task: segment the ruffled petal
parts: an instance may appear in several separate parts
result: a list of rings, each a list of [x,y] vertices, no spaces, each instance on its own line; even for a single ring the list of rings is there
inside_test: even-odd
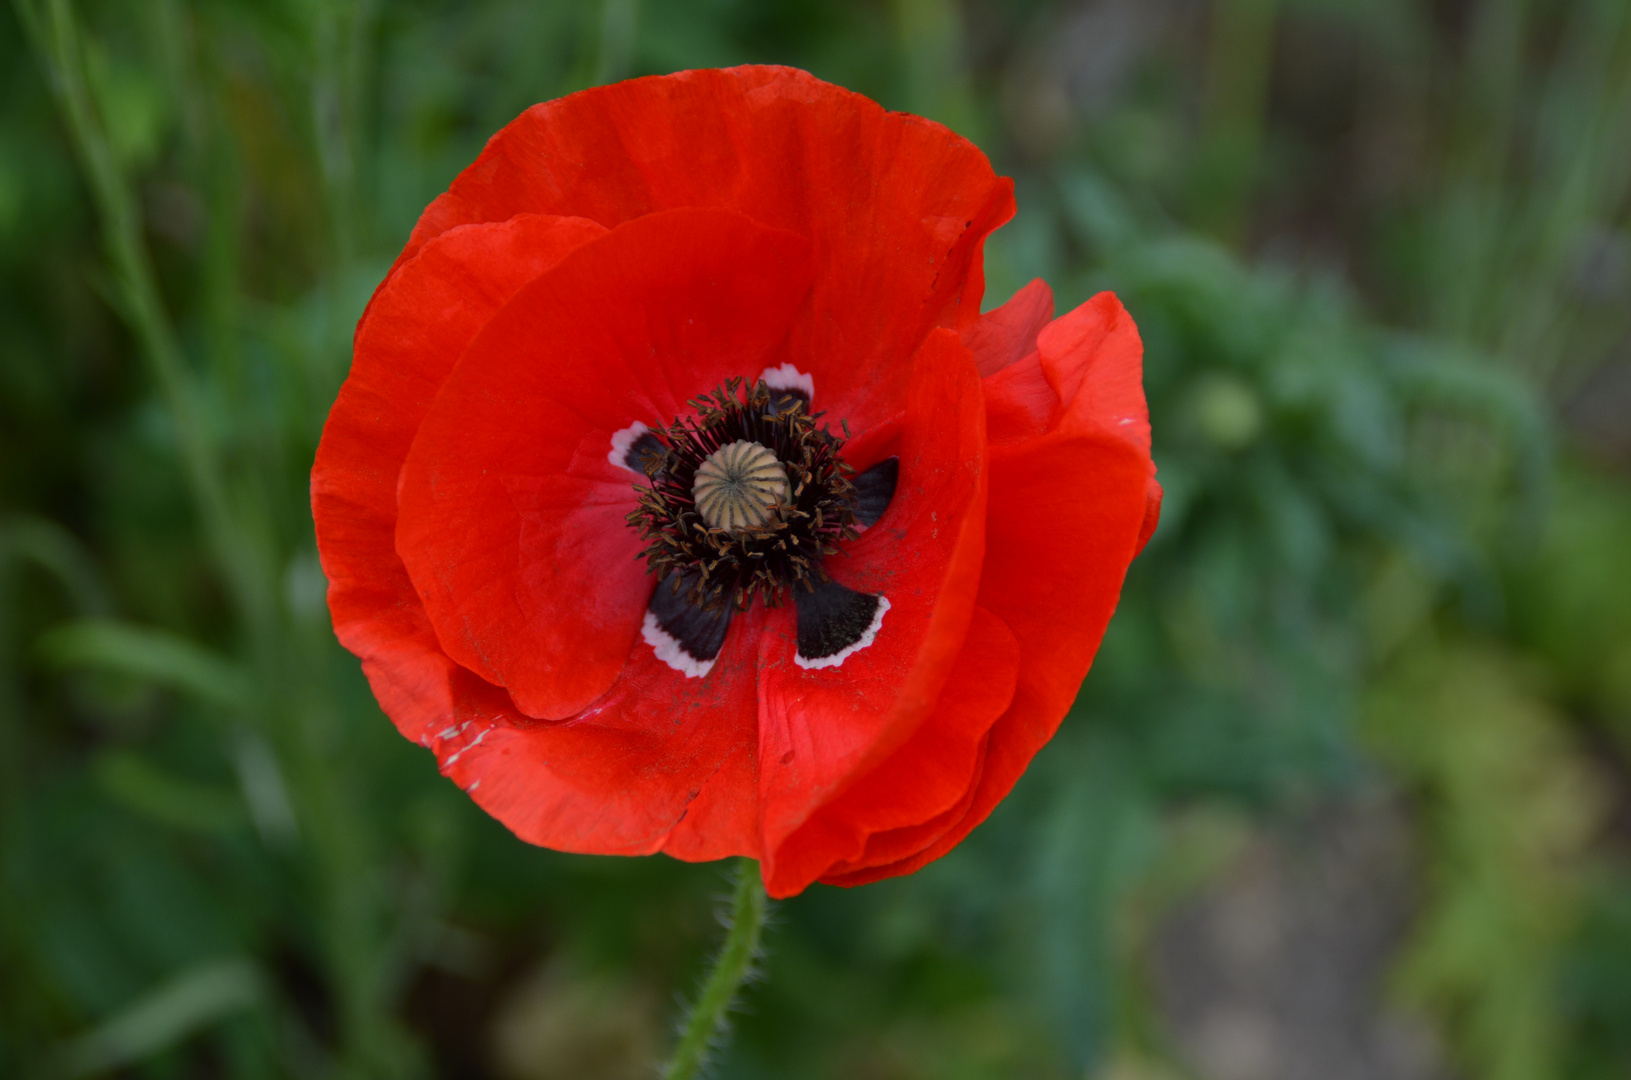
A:
[[[546,720],[573,716],[608,690],[630,652],[654,586],[638,556],[643,544],[624,520],[636,502],[632,473],[611,461],[614,437],[635,423],[676,416],[689,400],[743,373],[757,373],[771,362],[810,286],[809,243],[796,234],[765,227],[729,210],[674,210],[639,218],[585,245],[516,294],[487,324],[441,389],[408,454],[400,489],[396,544],[446,654],[489,682],[506,687],[520,712]]]
[[[1142,383],[1142,344],[1131,316],[1113,293],[1103,292],[1048,325],[1038,336],[1037,345],[1045,375],[1066,407],[1058,429],[1069,432],[1097,432],[1123,441],[1147,458],[1151,443],[1150,421]]]
[[[965,805],[976,781],[988,730],[1005,711],[1013,698],[1019,663],[1019,644],[1001,620],[977,606],[966,639],[932,714],[890,757],[855,782],[822,807],[782,846],[779,856],[785,866],[804,856],[822,863],[822,880],[835,880],[877,864],[886,864],[925,847],[955,822],[952,812]]]
[[[1050,287],[1039,277],[1017,291],[1006,303],[982,315],[963,332],[963,340],[972,353],[981,377],[986,378],[1016,363],[1037,350],[1038,336],[1053,318],[1054,298]]]
[[[1061,408],[1057,394],[1047,380],[1037,350],[1018,361],[983,379],[989,440],[992,446],[1014,445],[1034,439],[1044,434],[1055,422]]]
[[[979,793],[990,738],[989,731],[976,750],[969,784],[955,805],[923,823],[872,835],[868,840],[863,857],[851,864],[835,867],[820,879],[821,883],[844,887],[854,887],[912,872],[948,851],[966,837],[967,830],[957,828],[968,816],[969,810]],[[955,839],[941,843],[955,829]]]
[[[1079,690],[1114,610],[1127,567],[1137,551],[1148,519],[1154,468],[1150,460],[1148,418],[1141,387],[1141,344],[1130,316],[1112,294],[1104,293],[1053,323],[1039,337],[1040,364],[1050,384],[1061,392],[1061,414],[1046,434],[1023,444],[992,448],[986,563],[978,602],[1003,620],[1019,642],[1021,660],[1013,702],[991,729],[976,784],[959,819],[925,847],[896,861],[834,879],[841,884],[856,884],[913,871],[955,847],[1005,797],[1038,750],[1052,737]]]
[[[1045,375],[1062,401],[1074,403],[1061,421],[1061,429],[1095,431],[1125,441],[1147,460],[1144,509],[1134,554],[1140,552],[1157,529],[1163,492],[1150,456],[1151,430],[1142,381],[1142,345],[1130,315],[1112,293],[1102,293],[1047,327],[1037,339]],[[1084,408],[1074,404],[1085,396]]]
[[[755,690],[760,611],[734,619],[730,641],[706,680],[689,678],[657,658],[650,645],[637,639],[613,688],[571,720],[555,723],[537,722],[515,713],[503,691],[461,670],[456,677],[458,719],[430,743],[447,775],[524,841],[560,851],[641,856],[659,851],[690,861],[758,854]]]
[[[988,441],[994,446],[1018,443],[1041,436],[1051,427],[1059,415],[1060,398],[1043,371],[1037,342],[1040,333],[1052,318],[1053,296],[1047,285],[1038,278],[1019,291],[1009,302],[983,316],[963,334],[980,370],[986,408]]]
[[[931,326],[970,326],[978,316],[983,287],[981,256],[985,236],[1013,215],[1012,182],[996,176],[978,148],[935,122],[885,110],[869,100],[795,69],[753,66],[635,79],[534,106],[493,137],[480,157],[425,211],[403,256],[450,227],[531,212],[580,214],[610,227],[659,210],[681,207],[729,207],[763,223],[813,238],[816,272],[811,304],[800,318],[789,359],[814,377],[819,406],[847,419],[857,431],[897,412],[906,390],[906,363]]]
[[[421,247],[378,290],[357,330],[351,372],[328,419],[312,476],[313,513],[336,633],[342,643],[360,657],[380,704],[407,737],[417,740],[445,727],[452,713],[454,664],[442,652],[394,547],[398,477],[412,440],[437,391],[474,335],[518,289],[580,245],[606,232],[604,227],[584,219],[524,214],[499,223],[470,225],[445,232]]]
[[[872,642],[835,666],[815,667],[798,663],[796,613],[785,607],[771,612],[761,644],[759,762],[765,882],[772,895],[785,896],[801,890],[844,854],[802,844],[784,850],[784,843],[824,803],[895,752],[928,719],[967,637],[984,553],[986,479],[982,405],[973,359],[950,330],[933,330],[914,362],[912,392],[893,447],[872,446],[878,458],[899,455],[899,481],[885,516],[847,548],[848,556],[828,558],[826,568],[833,578],[854,591],[883,596],[890,604]]]

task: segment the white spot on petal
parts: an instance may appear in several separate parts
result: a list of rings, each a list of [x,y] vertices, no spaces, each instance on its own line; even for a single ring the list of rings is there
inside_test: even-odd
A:
[[[819,669],[839,666],[851,655],[871,645],[877,636],[885,613],[891,607],[887,597],[879,596],[876,610],[868,627],[854,643],[832,655],[812,660],[804,657],[795,651],[795,661],[798,666],[807,669]]]
[[[812,403],[814,399],[814,385],[812,376],[801,372],[791,363],[785,363],[777,367],[764,369],[759,378],[772,390],[801,390]]]
[[[613,465],[631,472],[637,471],[628,467],[627,458],[631,448],[642,436],[649,432],[649,427],[641,422],[637,421],[613,434],[608,459]]]
[[[717,661],[717,656],[707,660],[699,660],[689,654],[674,637],[662,629],[654,613],[647,611],[643,622],[642,637],[653,649],[657,657],[670,667],[690,678],[699,678],[707,675]]]

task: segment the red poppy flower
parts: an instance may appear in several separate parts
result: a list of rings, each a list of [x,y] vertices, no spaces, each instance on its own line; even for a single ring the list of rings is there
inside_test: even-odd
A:
[[[575,852],[759,857],[770,894],[794,895],[816,879],[849,885],[911,871],[955,846],[1004,796],[1069,708],[1113,611],[1126,567],[1153,529],[1158,507],[1136,329],[1117,299],[1104,293],[1059,319],[1040,280],[982,317],[982,241],[1013,214],[1012,188],[975,147],[947,130],[786,68],[748,67],[633,80],[533,107],[512,123],[425,213],[358,325],[352,371],[329,418],[313,475],[314,514],[335,626],[401,733],[434,750],[445,773],[525,841]]]

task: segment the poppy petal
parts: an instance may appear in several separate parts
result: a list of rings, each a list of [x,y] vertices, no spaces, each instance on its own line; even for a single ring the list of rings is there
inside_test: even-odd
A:
[[[964,332],[963,339],[973,355],[982,378],[986,378],[1019,361],[1037,350],[1037,337],[1053,318],[1054,298],[1050,287],[1041,279],[1033,279],[1004,304],[984,314]]]
[[[983,379],[989,441],[993,446],[1012,445],[1037,438],[1047,431],[1059,414],[1060,399],[1044,374],[1039,352],[1034,350],[1021,360]]]
[[[935,330],[929,336],[914,361],[912,392],[898,429],[899,485],[886,518],[847,547],[847,557],[828,557],[824,568],[838,583],[855,592],[885,597],[890,603],[875,640],[833,667],[813,668],[797,664],[797,616],[784,608],[771,612],[761,646],[759,761],[767,890],[779,897],[799,891],[843,854],[803,850],[784,864],[780,845],[838,790],[891,755],[928,718],[967,636],[984,552],[985,476],[982,402],[971,356],[950,330]]]
[[[981,374],[986,405],[988,441],[994,446],[1016,443],[1041,436],[1057,418],[1061,399],[1044,374],[1037,346],[1038,336],[1052,318],[1053,296],[1048,286],[1039,279],[1032,281],[1005,304],[984,315],[964,333],[964,340],[974,354]]]
[[[1025,444],[992,449],[986,561],[978,602],[1001,618],[1019,641],[1021,660],[1013,702],[991,729],[977,783],[962,817],[927,847],[897,862],[842,876],[842,884],[856,884],[913,871],[955,847],[1005,797],[1038,750],[1052,737],[1079,690],[1118,600],[1122,582],[1148,518],[1153,469],[1149,456],[1148,418],[1140,384],[1142,347],[1130,316],[1112,294],[1104,293],[1053,323],[1039,337],[1040,361],[1049,383],[1070,395],[1051,431]]]
[[[583,219],[526,214],[498,223],[465,226],[441,234],[406,261],[379,287],[356,333],[351,371],[326,424],[312,476],[313,511],[322,566],[329,583],[329,603],[339,641],[358,656],[383,707],[407,737],[417,740],[445,727],[453,707],[449,680],[455,667],[440,649],[394,546],[399,467],[435,394],[475,334],[518,289],[580,245],[607,232],[603,226]]]
[[[485,326],[441,389],[406,458],[398,501],[397,546],[445,653],[489,682],[506,687],[521,712],[544,720],[570,717],[608,691],[639,634],[653,585],[640,558],[641,541],[625,521],[637,498],[629,473],[608,460],[614,436],[638,420],[678,415],[687,401],[738,375],[761,370],[782,341],[809,288],[809,243],[794,233],[767,228],[728,210],[674,210],[639,218],[583,246],[518,292]]]
[[[888,758],[823,807],[785,843],[779,855],[785,867],[803,849],[823,861],[822,880],[839,878],[879,863],[887,864],[922,849],[953,825],[971,796],[989,728],[1007,709],[1013,696],[1019,661],[1018,642],[1001,620],[977,606],[967,637],[931,718]]]
[[[658,658],[649,644],[637,639],[612,689],[577,716],[559,723],[532,721],[509,708],[503,691],[462,670],[457,677],[461,720],[432,744],[445,774],[524,841],[564,851],[632,855],[662,852],[693,861],[758,854],[755,690],[759,612],[749,612],[735,620],[735,634],[706,679],[689,678]]]
[[[957,838],[944,845],[939,843],[968,817],[968,811],[979,794],[990,734],[978,744],[969,783],[956,805],[923,823],[869,835],[863,855],[854,862],[836,865],[819,879],[822,883],[842,887],[854,887],[912,872],[948,851],[966,836],[966,830],[956,834]]]
[[[763,223],[814,238],[816,272],[811,305],[801,316],[790,361],[813,376],[823,405],[860,430],[896,412],[906,391],[906,364],[930,327],[970,325],[978,316],[983,287],[983,238],[1013,214],[1012,183],[996,176],[980,149],[937,123],[887,110],[861,96],[789,67],[750,66],[634,79],[533,106],[492,138],[479,158],[422,215],[403,257],[447,228],[471,222],[502,220],[521,212],[573,213],[612,227],[647,214],[680,207],[728,207]]]

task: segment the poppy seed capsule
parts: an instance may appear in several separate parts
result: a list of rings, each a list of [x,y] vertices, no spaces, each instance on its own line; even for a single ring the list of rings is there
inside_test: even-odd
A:
[[[698,511],[709,528],[738,532],[745,529],[762,527],[770,522],[778,506],[787,502],[790,490],[785,468],[770,449],[756,442],[738,440],[722,447],[706,458],[697,468],[692,493]]]

